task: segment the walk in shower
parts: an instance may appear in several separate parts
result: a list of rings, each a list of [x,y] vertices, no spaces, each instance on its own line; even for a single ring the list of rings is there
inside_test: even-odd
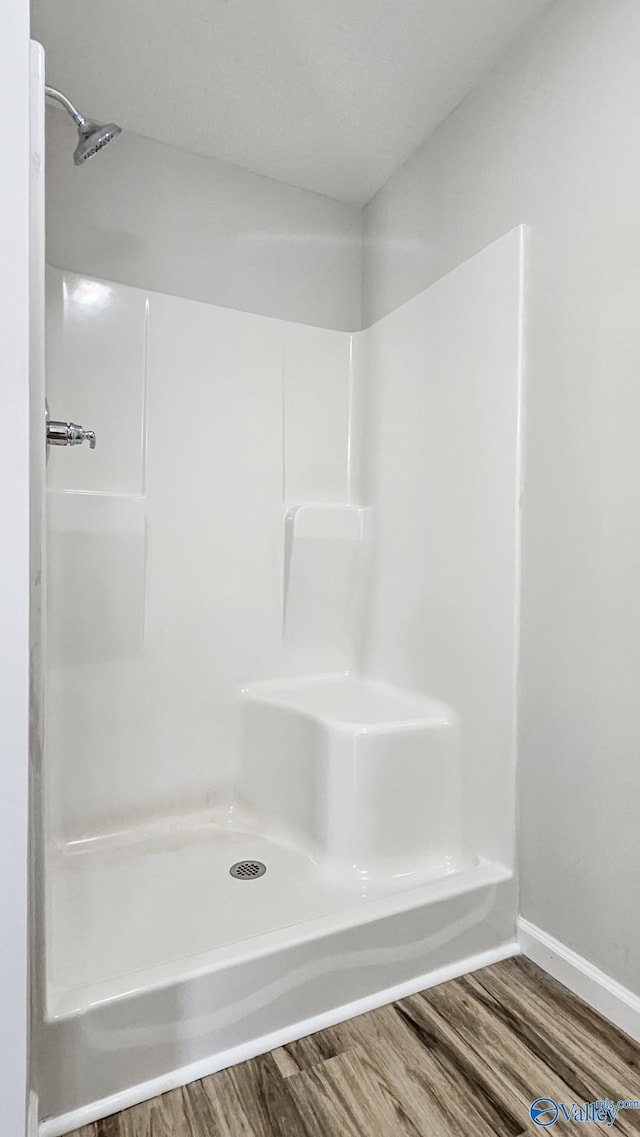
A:
[[[517,229],[364,333],[354,335],[271,320],[51,269],[47,273],[47,383],[50,405],[93,426],[97,448],[51,449],[48,465],[48,649],[45,790],[47,829],[46,907],[47,1021],[43,1041],[45,1115],[59,1117],[130,1090],[143,1095],[360,1007],[387,999],[389,989],[427,983],[429,973],[502,949],[513,941],[514,719],[518,536],[518,449],[522,235]]]
[[[515,950],[514,799],[519,552],[522,297],[525,233],[517,227],[367,329],[346,331],[261,315],[60,267],[46,268],[46,391],[59,442],[82,442],[71,425],[96,445],[49,446],[46,512],[46,719],[42,787],[45,835],[43,1023],[38,1044],[42,1137],[58,1133],[387,1000]]]

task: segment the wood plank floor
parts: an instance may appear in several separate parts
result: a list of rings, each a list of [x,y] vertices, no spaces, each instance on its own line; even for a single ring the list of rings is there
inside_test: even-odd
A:
[[[545,1132],[530,1121],[529,1106],[536,1097],[549,1096],[563,1103],[640,1098],[640,1048],[523,957],[517,957],[444,984],[329,1029],[78,1130],[72,1137],[395,1137],[508,1137]],[[612,1129],[599,1122],[588,1123],[584,1137],[598,1129],[626,1135],[640,1134],[640,1110],[620,1112]],[[562,1118],[548,1130],[555,1135],[580,1133],[583,1127]]]

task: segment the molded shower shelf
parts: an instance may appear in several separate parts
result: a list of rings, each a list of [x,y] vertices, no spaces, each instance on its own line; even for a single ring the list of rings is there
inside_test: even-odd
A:
[[[461,847],[461,781],[459,728],[455,711],[440,701],[364,677],[344,676],[251,685],[243,692],[244,748],[239,790],[252,807],[302,836],[314,849],[322,868],[331,876],[369,879],[391,878],[440,867],[443,872],[464,859]]]
[[[284,580],[283,585],[283,634],[287,646],[338,652],[337,659],[343,659],[353,645],[360,618],[365,585],[366,556],[369,509],[351,505],[308,503],[288,508],[285,517]]]

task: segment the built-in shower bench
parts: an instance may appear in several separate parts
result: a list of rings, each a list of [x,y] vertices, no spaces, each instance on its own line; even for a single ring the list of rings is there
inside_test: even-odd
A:
[[[256,811],[303,835],[312,845],[329,873],[358,875],[365,879],[416,871],[416,867],[443,867],[461,851],[460,746],[458,720],[453,709],[441,701],[364,677],[340,676],[254,684],[243,691],[244,749],[239,791]]]

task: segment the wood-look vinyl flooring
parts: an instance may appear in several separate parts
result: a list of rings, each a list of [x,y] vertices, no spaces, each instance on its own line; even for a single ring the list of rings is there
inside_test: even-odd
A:
[[[78,1130],[72,1137],[396,1137],[509,1137],[546,1132],[531,1121],[528,1108],[535,1098],[546,1095],[566,1104],[605,1099],[640,1099],[640,1048],[525,958],[516,957],[391,1004]],[[546,1131],[560,1137],[601,1130],[624,1135],[640,1135],[640,1110],[620,1112],[612,1128],[598,1122],[578,1123],[561,1118]]]

